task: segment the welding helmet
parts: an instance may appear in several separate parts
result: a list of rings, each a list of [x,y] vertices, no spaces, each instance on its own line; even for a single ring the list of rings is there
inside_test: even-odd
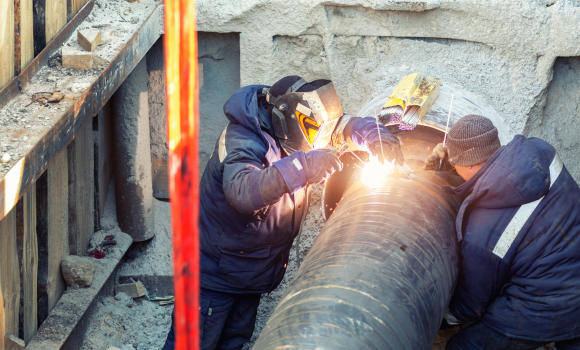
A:
[[[289,154],[299,150],[307,152],[313,149],[321,149],[330,143],[332,134],[338,121],[343,113],[334,85],[331,80],[316,80],[309,83],[297,76],[290,76],[282,79],[269,88],[264,88],[263,95],[271,106],[271,113],[275,135],[279,140],[283,149]]]

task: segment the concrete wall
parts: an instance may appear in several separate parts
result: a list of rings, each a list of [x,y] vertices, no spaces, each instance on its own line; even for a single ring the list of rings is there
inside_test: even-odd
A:
[[[443,82],[483,97],[500,114],[510,135],[521,133],[541,136],[556,146],[576,180],[580,182],[580,157],[574,155],[575,136],[580,130],[577,124],[578,115],[573,97],[579,95],[576,59],[558,58],[580,56],[580,0],[515,0],[511,1],[463,0],[305,0],[295,1],[249,0],[242,2],[227,0],[201,0],[196,3],[198,11],[198,30],[206,32],[240,32],[240,85],[261,83],[270,84],[287,74],[300,74],[307,79],[331,78],[335,83],[345,111],[354,114],[368,101],[405,75],[416,72],[441,78]],[[556,124],[565,132],[553,131]],[[209,144],[201,146],[212,148],[215,138]],[[573,68],[566,71],[565,64]]]
[[[199,147],[199,155],[200,177],[210,157],[216,141],[228,122],[223,112],[223,105],[227,100],[240,86],[240,42],[238,33],[218,33],[198,32],[198,59],[200,72],[199,77],[200,90],[199,94],[200,102],[199,110],[200,120]]]
[[[200,97],[199,113],[200,117],[199,150],[199,167],[201,175],[212,152],[215,142],[228,122],[223,112],[223,106],[226,101],[240,86],[240,41],[238,33],[218,33],[198,32],[198,50]],[[148,87],[150,122],[151,155],[153,188],[153,196],[160,199],[169,199],[168,180],[168,158],[165,83],[165,73],[163,51],[163,36],[153,46],[147,54]]]
[[[580,57],[557,58],[554,68],[553,79],[547,90],[545,108],[528,120],[527,130],[529,135],[541,138],[549,142],[557,148],[564,162],[576,181],[580,182],[580,138],[579,128],[580,118]]]

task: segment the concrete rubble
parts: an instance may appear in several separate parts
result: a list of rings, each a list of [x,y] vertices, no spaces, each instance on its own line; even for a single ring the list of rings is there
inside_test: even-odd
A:
[[[92,284],[95,268],[94,259],[85,257],[71,255],[64,258],[61,263],[62,274],[68,285],[74,288],[83,287],[90,287]]]

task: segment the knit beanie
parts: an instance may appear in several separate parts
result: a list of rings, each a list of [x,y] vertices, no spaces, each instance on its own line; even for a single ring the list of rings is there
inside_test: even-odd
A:
[[[477,115],[468,115],[461,118],[449,131],[447,141],[447,145],[449,152],[449,160],[451,164],[462,166],[469,166],[481,163],[487,161],[501,146],[498,136],[498,131],[490,119]]]

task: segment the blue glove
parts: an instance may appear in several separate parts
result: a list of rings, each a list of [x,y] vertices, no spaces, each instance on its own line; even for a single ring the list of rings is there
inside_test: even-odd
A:
[[[308,183],[319,183],[325,180],[336,171],[340,171],[343,165],[339,159],[332,151],[320,149],[321,150],[313,150],[307,153],[301,151],[297,151],[273,164],[279,171],[286,183],[289,193],[293,193],[298,189],[303,187]]]
[[[378,158],[381,163],[384,163],[385,159],[390,162],[394,159],[401,165],[404,163],[404,158],[400,146],[400,142],[398,138],[392,134],[390,132],[387,127],[379,123],[377,128],[377,123],[375,118],[371,117],[366,117],[359,120],[353,125],[351,139],[361,147],[367,150],[372,155]]]

